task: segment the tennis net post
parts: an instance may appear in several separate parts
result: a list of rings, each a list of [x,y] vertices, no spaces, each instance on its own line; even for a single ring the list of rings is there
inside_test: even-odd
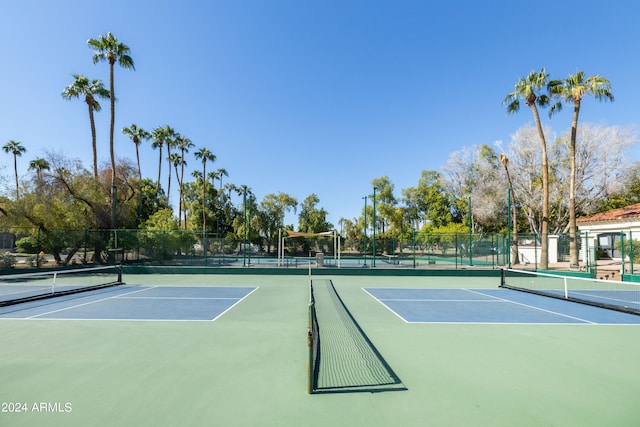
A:
[[[317,369],[319,344],[318,340],[319,338],[319,328],[315,308],[315,301],[312,282],[310,280],[309,285],[309,313],[307,337],[308,355],[308,366],[307,370],[308,378],[308,383],[307,390],[310,395],[316,388]]]

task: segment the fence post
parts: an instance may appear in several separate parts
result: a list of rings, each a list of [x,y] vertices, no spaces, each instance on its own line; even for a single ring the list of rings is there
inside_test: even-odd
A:
[[[630,274],[633,275],[634,273],[634,247],[632,235],[632,230],[629,230],[630,253],[629,255],[631,268],[630,269]]]
[[[416,266],[416,233],[418,233],[414,230],[412,234],[412,238],[413,256],[413,267],[415,270]]]
[[[620,246],[621,250],[622,268],[622,274],[624,274],[625,268],[625,239],[624,232],[620,230]]]

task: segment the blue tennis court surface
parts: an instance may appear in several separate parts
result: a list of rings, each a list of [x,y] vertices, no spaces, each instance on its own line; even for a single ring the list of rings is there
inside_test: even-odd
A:
[[[215,320],[256,290],[256,287],[181,287],[159,286],[127,286],[123,285],[77,294],[9,306],[0,308],[0,318],[33,319],[74,319],[97,320],[165,320],[208,321]]]
[[[409,289],[387,288],[365,288],[366,292],[407,323],[471,323],[552,324],[640,324],[640,316],[542,296],[506,289]]]

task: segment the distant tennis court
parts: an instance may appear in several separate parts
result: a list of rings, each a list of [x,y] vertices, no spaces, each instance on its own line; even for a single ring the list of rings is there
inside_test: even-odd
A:
[[[640,316],[608,310],[596,307],[505,289],[398,289],[370,288],[364,290],[404,321],[410,323],[468,323],[551,324],[640,324]]]
[[[215,320],[254,291],[256,287],[226,287],[128,286],[124,285],[42,300],[4,307],[0,307],[0,318],[114,320],[139,320],[210,321]]]

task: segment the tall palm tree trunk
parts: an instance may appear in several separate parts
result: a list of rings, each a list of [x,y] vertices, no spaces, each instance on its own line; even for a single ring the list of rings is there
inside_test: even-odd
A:
[[[14,170],[15,174],[16,194],[16,199],[20,198],[19,197],[19,183],[18,179],[17,160],[17,155],[14,151],[13,157],[14,155]]]
[[[92,105],[88,104],[90,123],[92,139],[93,163],[94,179],[97,180],[98,178],[97,153],[97,141],[95,124],[94,115],[94,109]]]
[[[207,232],[206,231],[206,185],[207,181],[206,174],[206,159],[203,163],[203,198],[202,202],[203,218],[203,233]]]
[[[116,209],[117,204],[116,195],[116,173],[115,164],[114,141],[115,115],[115,102],[114,79],[114,69],[115,57],[109,58],[110,70],[110,103],[111,109],[110,132],[110,145],[111,175],[111,185],[112,207],[112,230],[116,229],[117,214]],[[114,237],[114,245],[116,245],[115,241]]]
[[[136,155],[138,170],[139,175],[139,179],[142,180],[141,171],[140,161],[139,150],[139,143],[140,142],[136,143]]]
[[[109,61],[110,67],[110,105],[111,109],[110,130],[110,156],[112,172],[111,182],[112,186],[112,193],[115,186],[115,179],[116,173],[115,164],[114,141],[115,117],[115,102],[114,79],[114,68],[115,58],[111,59],[111,57]],[[116,196],[112,194],[112,197]],[[115,223],[114,226],[115,229]]]
[[[548,186],[549,176],[548,169],[547,148],[546,141],[540,120],[537,108],[533,103],[532,108],[541,143],[542,161],[543,197],[542,206],[541,233],[541,253],[540,268],[544,270],[548,269],[548,234],[549,216],[548,212],[549,208],[549,195]]]
[[[158,146],[159,152],[159,157],[158,176],[156,186],[156,194],[159,194],[160,186],[161,171],[162,159],[162,145],[160,145]]]
[[[574,112],[572,120],[570,147],[570,179],[569,202],[569,237],[570,259],[570,265],[575,267],[579,265],[579,261],[577,239],[576,210],[575,194],[576,176],[576,149],[577,129],[580,105],[578,100],[574,105]]]
[[[184,158],[185,154],[184,147],[181,151],[181,169],[179,181],[179,223],[182,221],[181,218],[183,206],[183,189],[184,167],[185,162]],[[184,220],[184,226],[186,230],[186,213],[185,211]]]
[[[168,201],[170,197],[171,183],[171,141],[170,139],[167,143],[167,150],[168,156],[167,154],[168,170],[168,180],[167,195],[167,199]]]

